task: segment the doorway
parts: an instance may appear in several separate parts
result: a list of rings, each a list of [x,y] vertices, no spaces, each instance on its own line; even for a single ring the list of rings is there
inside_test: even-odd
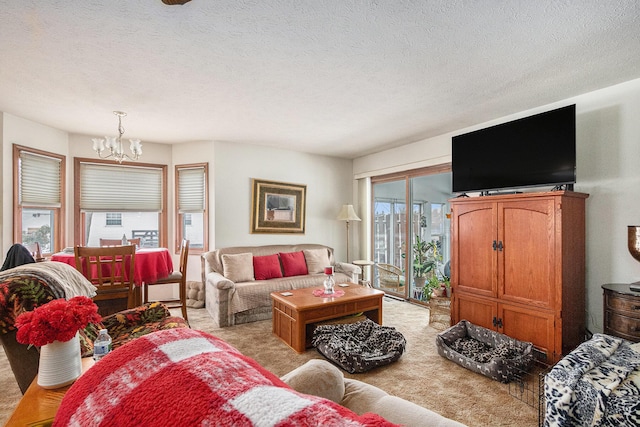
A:
[[[380,177],[372,178],[372,216],[373,222],[372,237],[374,269],[373,286],[393,296],[419,303],[426,303],[430,294],[428,284],[448,279],[449,272],[450,246],[449,200],[452,196],[450,165],[436,167]]]

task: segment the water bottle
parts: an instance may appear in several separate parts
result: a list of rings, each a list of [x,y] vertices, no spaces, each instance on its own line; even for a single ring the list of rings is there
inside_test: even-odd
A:
[[[95,361],[99,360],[111,351],[112,347],[112,339],[109,335],[107,329],[100,329],[99,334],[94,342],[94,350],[93,357]]]

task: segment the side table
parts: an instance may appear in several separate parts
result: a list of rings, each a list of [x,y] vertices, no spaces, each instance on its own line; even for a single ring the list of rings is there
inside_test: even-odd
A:
[[[360,285],[368,287],[372,287],[371,280],[368,279],[368,275],[366,274],[367,270],[367,267],[375,265],[374,264],[374,262],[367,260],[355,260],[350,262],[355,265],[360,267],[362,270],[362,278],[360,281]]]
[[[429,301],[429,309],[430,313],[429,318],[429,325],[435,329],[441,331],[450,327],[451,321],[450,309],[451,299],[447,297],[442,297],[432,296]]]
[[[640,292],[632,291],[629,284],[612,283],[602,285],[603,293],[603,303],[604,333],[612,335],[635,342],[640,342]]]
[[[51,425],[63,398],[71,386],[70,385],[56,389],[44,389],[37,384],[37,376],[31,384],[14,410],[5,427],[17,427],[32,426],[43,427]],[[96,362],[90,357],[82,358],[82,375]]]

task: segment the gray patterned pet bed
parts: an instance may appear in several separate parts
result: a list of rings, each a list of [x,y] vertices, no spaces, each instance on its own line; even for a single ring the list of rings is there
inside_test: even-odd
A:
[[[466,368],[501,382],[507,383],[513,380],[515,376],[529,370],[533,363],[533,343],[523,342],[494,331],[475,325],[463,319],[457,324],[438,334],[436,338],[438,353],[442,356]]]
[[[314,331],[312,344],[322,355],[335,364],[350,373],[361,373],[377,367],[391,363],[399,359],[403,353],[406,345],[406,341],[403,335],[392,327],[381,326],[369,319],[354,323],[346,324],[332,324],[317,326]]]

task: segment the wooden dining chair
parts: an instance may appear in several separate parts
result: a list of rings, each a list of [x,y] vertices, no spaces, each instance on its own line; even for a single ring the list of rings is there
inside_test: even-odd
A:
[[[121,246],[122,244],[122,239],[112,239],[100,238],[100,246],[102,247],[115,246]],[[139,238],[130,238],[132,239],[127,239],[128,244],[130,245],[134,245],[138,247],[140,247],[141,243],[141,239]]]
[[[170,309],[181,308],[183,318],[188,321],[186,301],[186,275],[189,247],[190,241],[184,238],[181,243],[180,252],[179,271],[175,271],[169,274],[167,277],[161,278],[152,283],[145,282],[143,285],[143,302],[149,302],[148,292],[149,286],[169,284],[177,284],[179,288],[179,299],[161,300],[161,302],[168,306]]]
[[[97,289],[97,295],[93,298],[99,309],[99,313],[104,316],[135,306],[134,287],[135,245],[127,246],[97,247],[89,247],[75,246],[75,259],[76,269],[88,279]]]

